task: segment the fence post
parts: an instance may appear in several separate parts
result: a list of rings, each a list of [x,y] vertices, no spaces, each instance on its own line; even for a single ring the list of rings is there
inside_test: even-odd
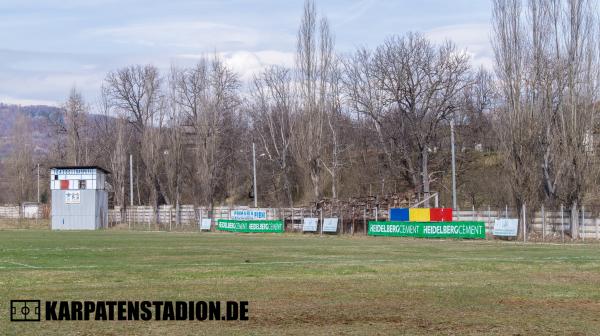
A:
[[[352,213],[351,228],[351,235],[354,235],[354,230],[355,214],[355,209],[353,205],[352,209]]]
[[[580,225],[580,229],[579,231],[583,242],[584,241],[585,241],[586,226],[585,221],[585,208],[583,204],[582,205],[582,224]]]
[[[594,218],[594,222],[596,225],[596,240],[600,239],[600,232],[598,230],[598,218]]]
[[[523,235],[523,240],[525,244],[526,242],[527,231],[526,224],[526,207],[525,203],[523,203],[522,208],[522,217],[523,221],[522,225]]]
[[[546,228],[545,217],[545,210],[544,205],[543,203],[541,208],[542,220],[542,241],[546,240],[545,239],[545,232]]]
[[[560,208],[561,220],[561,235],[562,243],[564,243],[564,210],[563,205],[562,203]]]
[[[367,235],[367,221],[366,216],[367,216],[366,214],[367,210],[365,205],[363,216],[364,232],[365,235]]]
[[[323,209],[322,207],[318,210],[320,210],[320,215],[321,219],[320,224],[320,235],[324,234],[323,233]]]
[[[505,219],[508,219],[508,208],[506,204],[505,207]]]

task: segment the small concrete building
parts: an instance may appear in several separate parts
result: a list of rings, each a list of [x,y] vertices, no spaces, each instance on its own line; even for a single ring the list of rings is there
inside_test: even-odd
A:
[[[106,176],[111,173],[99,166],[68,166],[66,167],[52,167],[50,173],[50,188],[52,193],[51,224],[53,230],[93,230],[107,227],[108,221],[108,193],[105,188]]]

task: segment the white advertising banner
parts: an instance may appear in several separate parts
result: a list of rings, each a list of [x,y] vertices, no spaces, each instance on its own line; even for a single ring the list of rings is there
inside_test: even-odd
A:
[[[80,191],[66,191],[65,194],[65,204],[80,204]]]
[[[260,210],[247,209],[243,210],[232,210],[230,214],[230,219],[237,220],[265,220],[267,219],[266,212],[265,210]]]
[[[323,227],[323,232],[337,232],[337,230],[338,218],[324,218]]]
[[[303,227],[303,231],[306,232],[316,232],[317,230],[318,222],[318,218],[304,218]]]
[[[211,228],[211,219],[209,218],[202,218],[201,221],[200,226],[200,230],[210,230]]]
[[[493,235],[498,236],[517,236],[518,228],[518,219],[496,219],[494,224],[493,231]]]

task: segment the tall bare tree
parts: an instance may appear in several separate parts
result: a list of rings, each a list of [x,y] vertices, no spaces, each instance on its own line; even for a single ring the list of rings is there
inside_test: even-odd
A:
[[[34,146],[32,137],[31,118],[23,112],[18,112],[10,136],[10,143],[12,150],[9,154],[5,164],[9,178],[8,181],[9,193],[12,197],[9,199],[13,202],[20,204],[26,201],[34,201],[34,156]]]
[[[161,80],[159,72],[156,67],[149,65],[144,66],[134,65],[109,73],[105,80],[107,89],[113,105],[125,116],[135,131],[135,141],[139,150],[138,157],[141,161],[150,202],[156,210],[161,202],[169,202],[167,193],[161,177],[164,149],[162,145],[162,131],[165,119],[165,106],[164,95],[161,91]]]
[[[191,138],[190,142],[194,157],[193,177],[195,177],[197,192],[197,203],[205,204],[212,207],[220,185],[226,182],[223,180],[228,161],[235,155],[235,149],[224,147],[230,135],[228,131],[234,121],[235,111],[240,103],[238,95],[239,81],[237,75],[225,66],[222,61],[215,56],[211,61],[203,57],[194,68],[181,70],[175,74],[174,95],[184,114],[184,124],[191,128]]]
[[[514,194],[518,204],[527,200],[531,202],[539,199],[538,194],[544,194],[543,200],[555,206],[559,202],[570,204],[575,219],[578,205],[586,190],[586,183],[592,175],[590,167],[592,156],[586,143],[593,131],[598,74],[598,55],[596,35],[598,22],[590,2],[583,0],[574,0],[565,2],[555,1],[542,2],[530,1],[524,9],[519,1],[494,1],[493,21],[496,68],[505,103],[506,111],[500,115],[502,141],[515,185]],[[574,222],[572,235],[577,236],[577,221]]]
[[[329,74],[332,66],[334,41],[327,18],[318,19],[315,5],[312,0],[306,0],[304,7],[304,11],[297,37],[297,51],[296,55],[297,71],[297,79],[300,90],[300,101],[301,111],[295,139],[296,144],[295,148],[299,158],[307,166],[313,191],[313,199],[317,200],[321,198],[322,191],[321,180],[324,133],[329,84],[328,86]]]
[[[87,139],[85,135],[87,131],[87,116],[89,108],[80,92],[76,88],[72,88],[68,98],[64,105],[64,122],[67,138],[67,159],[70,165],[80,165],[87,164]]]
[[[291,177],[293,165],[292,147],[292,136],[295,130],[297,114],[297,98],[292,86],[292,78],[290,69],[275,66],[267,69],[254,78],[251,105],[249,109],[252,116],[253,126],[270,161],[276,164],[278,171],[278,175],[282,180],[284,194],[288,204],[293,206],[293,199]]]

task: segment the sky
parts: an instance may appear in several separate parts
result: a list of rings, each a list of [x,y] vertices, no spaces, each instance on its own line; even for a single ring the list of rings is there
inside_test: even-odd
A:
[[[60,106],[66,99],[71,88],[76,87],[92,105],[97,98],[101,84],[107,73],[132,64],[153,64],[165,72],[172,66],[191,66],[202,56],[217,54],[247,82],[266,65],[293,65],[296,42],[296,33],[302,13],[303,0],[59,0],[0,0],[0,102],[25,105],[40,104]],[[328,18],[335,37],[336,49],[339,53],[350,53],[358,47],[374,48],[392,35],[402,35],[410,31],[420,32],[438,44],[449,38],[470,55],[475,66],[491,67],[493,55],[489,41],[490,31],[491,3],[485,0],[412,0],[316,0],[318,13]]]

